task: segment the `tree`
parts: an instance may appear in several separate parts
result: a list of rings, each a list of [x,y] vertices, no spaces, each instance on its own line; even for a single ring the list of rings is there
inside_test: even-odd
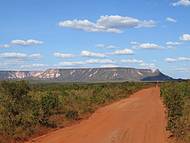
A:
[[[51,93],[48,93],[45,97],[44,95],[41,99],[41,106],[43,114],[41,121],[42,124],[45,125],[50,125],[48,121],[48,117],[57,112],[58,108],[58,97],[54,95],[50,92]]]

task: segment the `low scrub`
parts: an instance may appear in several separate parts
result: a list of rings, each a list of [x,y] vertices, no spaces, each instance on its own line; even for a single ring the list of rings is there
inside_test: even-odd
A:
[[[71,120],[75,120],[79,119],[79,115],[78,111],[70,110],[71,111],[67,111],[65,115],[66,118]]]
[[[188,82],[172,82],[170,83],[165,83],[161,85],[161,96],[163,97],[164,101],[165,104],[168,110],[168,125],[167,127],[173,134],[177,139],[180,139],[188,143],[190,142],[190,83]]]
[[[60,121],[66,121],[68,123],[83,118],[84,116],[93,112],[99,107],[103,105],[108,104],[116,100],[127,97],[132,93],[144,87],[146,85],[142,83],[134,83],[130,82],[122,83],[112,83],[90,84],[31,84],[26,81],[4,81],[0,83],[0,136],[7,137],[16,141],[21,141],[29,137],[39,130],[37,129],[40,127],[52,128],[55,127],[63,126]],[[59,119],[59,123],[57,120],[55,119]]]

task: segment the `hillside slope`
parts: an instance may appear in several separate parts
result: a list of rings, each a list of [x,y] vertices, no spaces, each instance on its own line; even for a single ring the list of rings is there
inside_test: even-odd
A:
[[[79,69],[49,69],[45,71],[38,71],[40,72],[35,71],[31,72],[32,71],[1,71],[0,74],[0,80],[13,79],[26,79],[45,80],[54,80],[58,81],[75,82],[81,82],[102,81],[161,81],[172,80],[172,78],[162,73],[158,70],[144,69],[124,68],[83,68]]]

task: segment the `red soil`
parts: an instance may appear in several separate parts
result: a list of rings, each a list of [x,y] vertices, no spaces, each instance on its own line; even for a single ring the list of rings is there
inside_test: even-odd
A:
[[[157,86],[157,88],[151,88],[142,90],[132,95],[128,98],[99,109],[87,120],[85,120],[80,123],[76,125],[58,130],[32,140],[30,143],[34,142],[35,143],[166,143],[167,141],[165,126],[166,126],[166,120],[164,111],[164,107],[161,101],[160,96],[160,90]]]

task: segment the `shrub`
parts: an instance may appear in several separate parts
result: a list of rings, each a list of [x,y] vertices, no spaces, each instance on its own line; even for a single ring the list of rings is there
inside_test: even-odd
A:
[[[0,134],[13,138],[22,139],[32,134],[39,127],[56,127],[56,125],[65,126],[62,122],[65,118],[71,121],[79,119],[85,115],[88,115],[95,111],[97,108],[111,102],[119,99],[128,97],[128,95],[144,87],[144,83],[104,83],[82,84],[74,84],[52,83],[36,83],[30,84],[25,81],[5,81],[0,83]],[[57,121],[61,121],[61,123]]]
[[[171,83],[166,83],[162,84],[161,89],[161,96],[163,97],[164,101],[165,104],[168,110],[168,124],[167,128],[178,138],[179,138],[188,142],[190,141],[190,103],[189,105],[190,97],[190,92],[189,94],[190,88],[190,84],[187,82],[173,82]]]
[[[0,131],[7,135],[14,138],[19,138],[30,134],[37,123],[37,117],[32,110],[35,103],[34,102],[30,96],[28,96],[29,89],[30,91],[29,85],[26,81],[23,81],[19,82],[2,82],[1,84],[1,88],[0,107],[1,110],[0,115]]]
[[[58,97],[52,94],[53,93],[48,93],[48,94],[42,97],[41,99],[41,103],[42,115],[41,124],[48,126],[51,126],[51,124],[50,124],[48,119],[51,115],[56,114],[57,111],[58,113],[58,103],[59,105]]]
[[[78,111],[70,110],[66,112],[65,117],[70,120],[78,120],[79,118],[79,116]]]

